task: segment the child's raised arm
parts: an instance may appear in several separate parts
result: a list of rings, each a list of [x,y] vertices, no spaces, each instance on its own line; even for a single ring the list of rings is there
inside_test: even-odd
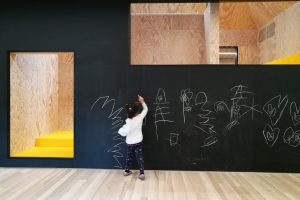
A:
[[[140,115],[141,115],[141,116],[143,119],[146,115],[148,111],[148,108],[145,102],[143,97],[139,95],[138,94],[138,99],[141,104],[142,104],[143,110]]]

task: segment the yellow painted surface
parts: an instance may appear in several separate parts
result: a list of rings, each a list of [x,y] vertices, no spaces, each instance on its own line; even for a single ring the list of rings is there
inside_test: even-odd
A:
[[[295,54],[290,56],[286,56],[288,57],[278,59],[270,62],[265,63],[268,64],[280,64],[278,65],[283,64],[300,64],[300,53]]]
[[[16,154],[11,157],[42,157],[63,158],[73,158],[74,156],[74,135],[73,131],[58,131],[51,134],[48,134],[40,137],[36,139],[35,143],[35,147],[29,149],[17,154]]]
[[[74,135],[72,131],[60,131],[40,137],[36,139],[35,146],[38,147],[73,147],[74,139],[73,135]]]
[[[20,153],[13,156],[11,157],[40,157],[65,158],[73,158],[74,156],[74,152],[72,147],[35,147]]]

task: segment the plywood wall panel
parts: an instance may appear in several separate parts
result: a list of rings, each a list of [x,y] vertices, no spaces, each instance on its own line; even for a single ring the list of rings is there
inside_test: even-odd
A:
[[[258,41],[258,31],[254,30],[221,30],[220,33],[220,45],[223,46],[238,46],[238,56],[239,64],[256,64],[259,62]]]
[[[224,30],[225,29],[244,29],[242,30],[249,29],[259,29],[263,26],[271,21],[275,17],[279,15],[295,3],[296,1],[267,1],[263,2],[226,2],[220,3],[220,28]]]
[[[203,15],[136,15],[131,15],[131,64],[199,64],[206,63],[204,29]]]
[[[262,27],[268,23],[275,17],[279,15],[295,3],[296,1],[272,1],[270,2],[249,2],[247,3],[249,8],[250,8],[252,15],[253,18],[257,28],[261,28]]]
[[[38,123],[40,131],[40,136],[48,134],[53,132],[57,130],[58,126],[58,55],[53,53],[54,54],[39,55],[35,56],[36,67],[38,68],[38,91],[33,95],[38,95],[38,102],[37,102],[39,110],[38,113]]]
[[[58,123],[58,79],[57,75],[58,59],[57,55],[50,54],[11,53],[10,80],[10,148],[10,154],[14,155],[34,146],[35,138],[42,135],[57,129]]]
[[[59,101],[58,110],[59,119],[58,124],[58,129],[61,130],[74,130],[74,75],[74,53],[60,53],[59,56],[59,66],[58,75],[59,79],[58,86],[59,84],[58,95],[58,103]]]
[[[252,17],[252,14],[247,2],[230,2],[228,3],[220,3],[220,29],[224,30],[225,29],[256,29],[256,24]]]
[[[204,12],[206,5],[205,3],[139,3],[137,4],[131,4],[131,14],[159,14],[157,13],[164,14],[174,14],[178,13],[183,14],[181,13],[192,14],[197,14],[195,13],[202,14]]]
[[[37,90],[37,68],[31,68],[31,62],[25,57],[12,54],[10,58],[11,62],[10,71],[11,76],[10,81],[10,147],[10,151],[11,155],[18,153],[28,148],[31,148],[34,144],[34,140],[39,134],[39,128],[36,122],[38,110],[38,106],[36,104],[37,100],[37,96],[33,95],[33,91]],[[21,117],[25,115],[28,117]]]
[[[217,3],[209,3],[204,13],[204,17],[205,41],[206,56],[206,60],[208,64],[219,64],[219,25],[220,21],[219,14],[219,4]]]
[[[290,7],[272,20],[269,23],[275,22],[275,35],[265,40],[258,45],[260,50],[260,63],[264,63],[268,62],[292,55],[300,52],[300,22],[299,24],[300,18],[300,2],[297,2]]]
[[[262,64],[270,61],[275,60],[276,56],[276,36],[273,37],[268,39],[264,41],[258,45],[259,49],[260,56],[258,57],[260,58],[259,63]]]
[[[300,52],[300,1],[293,6],[288,9],[280,15],[279,16],[275,18],[276,30],[275,29],[276,43],[276,50],[277,54],[275,58],[275,59],[285,57]]]

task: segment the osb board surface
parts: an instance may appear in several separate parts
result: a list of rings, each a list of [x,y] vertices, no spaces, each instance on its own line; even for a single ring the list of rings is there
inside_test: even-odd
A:
[[[206,63],[205,48],[204,28],[203,15],[131,15],[131,64],[199,64]]]
[[[135,3],[131,4],[131,14],[167,14],[171,13],[174,14],[178,13],[183,14],[181,13],[192,14],[198,13],[202,15],[205,9],[206,5],[205,3],[140,3],[134,4]]]
[[[264,63],[275,60],[295,54],[300,52],[300,22],[299,24],[300,18],[300,2],[298,2],[285,11],[276,17],[269,23],[275,22],[275,35],[265,40],[259,44],[260,56],[260,63]]]

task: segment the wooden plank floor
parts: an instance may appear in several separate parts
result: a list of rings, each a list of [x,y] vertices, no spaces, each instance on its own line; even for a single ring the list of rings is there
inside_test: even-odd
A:
[[[0,199],[7,200],[56,200],[61,199],[66,200],[71,199],[102,200],[124,200],[128,199],[133,200],[185,200],[189,199],[218,200],[300,200],[300,174],[278,173],[258,173],[224,172],[200,172],[178,171],[146,171],[146,181],[137,180],[137,172],[128,177],[122,177],[122,170],[82,169],[27,168],[0,168]]]

